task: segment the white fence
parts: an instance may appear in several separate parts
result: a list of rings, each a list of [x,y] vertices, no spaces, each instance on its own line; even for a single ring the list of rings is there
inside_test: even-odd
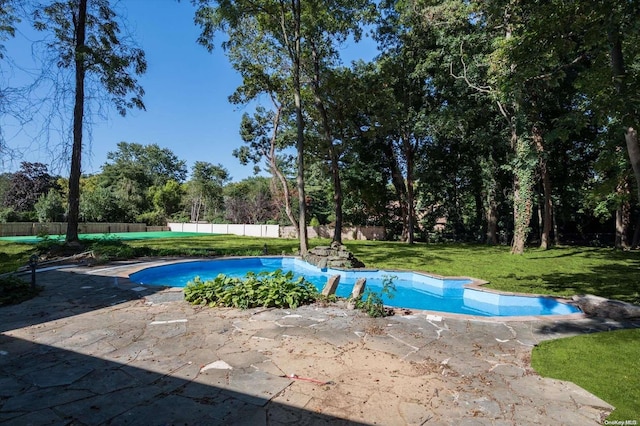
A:
[[[229,234],[243,236],[278,238],[297,238],[296,230],[292,226],[266,225],[240,224],[220,224],[198,223],[169,223],[168,226],[173,232],[189,232],[219,234]],[[384,240],[385,236],[385,231],[383,227],[371,226],[358,226],[356,227],[344,227],[342,234],[342,240]],[[333,238],[333,229],[327,226],[311,227],[307,228],[309,238],[321,237],[322,238]]]
[[[188,223],[168,223],[168,227],[174,232],[191,232],[217,234],[228,234],[244,236],[260,237],[279,238],[279,225],[262,225],[240,224],[222,224]]]

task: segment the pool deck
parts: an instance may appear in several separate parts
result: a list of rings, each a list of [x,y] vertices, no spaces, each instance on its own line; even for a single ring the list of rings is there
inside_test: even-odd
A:
[[[539,377],[529,365],[532,347],[544,340],[592,332],[640,326],[640,324],[589,318],[580,315],[508,319],[464,316],[422,312],[376,319],[338,306],[306,306],[295,310],[269,309],[212,309],[192,306],[183,301],[180,289],[148,288],[127,281],[128,273],[155,262],[143,263],[117,263],[93,267],[75,266],[38,272],[37,280],[45,288],[39,297],[18,305],[0,308],[0,423],[93,425],[98,424],[186,424],[190,425],[357,424],[411,425],[436,424],[512,425],[527,424],[600,425],[613,407],[571,383]]]

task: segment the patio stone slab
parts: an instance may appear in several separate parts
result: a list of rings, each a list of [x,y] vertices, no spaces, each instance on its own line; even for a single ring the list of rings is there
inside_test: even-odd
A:
[[[558,320],[554,318],[519,320],[456,317],[420,312],[377,319],[344,308],[343,304],[285,309],[210,309],[184,303],[181,291],[151,286],[139,292],[126,278],[127,265],[102,265],[97,268],[77,267],[38,273],[38,282],[46,288],[39,297],[15,306],[0,307],[0,423],[17,424],[187,424],[191,425],[264,424],[326,425],[359,424],[457,425],[462,424],[495,425],[601,424],[613,407],[573,384],[539,377],[531,368],[529,362],[532,346],[544,340],[627,327],[640,327],[640,323],[594,319]],[[230,369],[202,368],[217,361],[224,362]]]

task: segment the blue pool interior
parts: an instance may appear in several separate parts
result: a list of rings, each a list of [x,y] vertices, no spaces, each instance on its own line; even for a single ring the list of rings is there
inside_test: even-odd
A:
[[[257,273],[265,271],[271,272],[280,269],[293,272],[296,277],[302,276],[321,290],[330,276],[337,275],[341,276],[336,294],[340,297],[349,297],[355,282],[358,278],[366,278],[366,289],[380,293],[385,280],[391,278],[395,288],[392,299],[383,294],[384,305],[393,307],[485,316],[514,316],[570,314],[580,312],[576,307],[545,297],[532,297],[492,293],[463,287],[472,281],[465,279],[439,278],[418,273],[377,270],[351,271],[327,268],[321,269],[299,259],[286,257],[263,257],[194,261],[171,264],[147,268],[130,275],[130,280],[143,285],[155,285],[183,287],[197,276],[204,280],[214,279],[219,273],[234,277],[243,277],[250,271]]]

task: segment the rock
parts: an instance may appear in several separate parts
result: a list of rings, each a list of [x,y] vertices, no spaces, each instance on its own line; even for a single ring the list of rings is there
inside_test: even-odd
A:
[[[322,269],[329,267],[330,268],[338,268],[342,269],[361,268],[366,265],[354,257],[352,253],[347,250],[346,246],[335,242],[333,242],[330,247],[324,246],[319,246],[312,249],[303,257],[304,260]]]
[[[322,295],[324,296],[328,296],[334,294],[338,286],[340,279],[340,275],[332,275],[327,281],[322,291]]]
[[[359,278],[354,285],[351,296],[349,300],[347,305],[347,309],[353,310],[356,306],[357,301],[361,298],[365,290],[366,284],[366,278]]]
[[[572,297],[572,299],[579,308],[587,315],[618,320],[640,318],[640,306],[624,302],[605,298],[593,295],[577,295]]]

